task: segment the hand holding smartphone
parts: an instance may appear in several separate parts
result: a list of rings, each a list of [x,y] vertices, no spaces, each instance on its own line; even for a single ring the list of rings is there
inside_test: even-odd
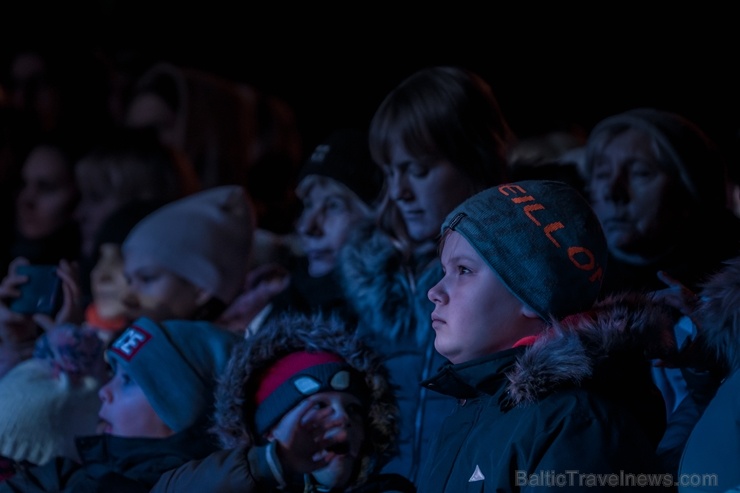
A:
[[[14,312],[29,315],[36,314],[45,314],[53,317],[61,307],[62,301],[62,282],[56,272],[57,268],[55,265],[19,265],[16,270],[16,274],[27,276],[29,281],[19,286],[20,296],[12,301],[8,307]]]

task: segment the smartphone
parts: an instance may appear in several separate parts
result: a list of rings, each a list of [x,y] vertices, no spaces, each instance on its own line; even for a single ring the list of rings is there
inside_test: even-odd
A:
[[[9,308],[16,313],[29,314],[39,313],[54,316],[62,306],[62,283],[56,272],[57,267],[53,265],[21,265],[17,267],[17,273],[28,277],[28,281],[19,286],[20,296],[10,303]]]

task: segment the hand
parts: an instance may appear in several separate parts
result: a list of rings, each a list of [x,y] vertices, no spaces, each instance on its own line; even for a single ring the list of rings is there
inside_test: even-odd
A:
[[[699,300],[698,296],[692,291],[680,282],[663,271],[658,271],[658,278],[669,287],[652,293],[656,300],[661,301],[674,308],[678,309],[683,315],[690,316],[695,310]]]
[[[11,300],[20,296],[19,286],[28,280],[28,276],[16,274],[17,266],[29,264],[28,260],[22,257],[18,257],[9,264],[8,274],[0,283],[0,343],[5,344],[5,351],[8,351],[8,345],[19,345],[19,347],[24,347],[29,343],[32,345],[39,333],[36,325],[30,316],[14,312],[6,305],[6,300]]]
[[[329,407],[321,407],[317,404],[321,398],[314,395],[305,399],[297,406],[283,417],[276,427],[271,431],[271,438],[277,443],[276,450],[284,471],[290,474],[303,474],[310,473],[326,467],[337,454],[328,450],[332,445],[345,441],[347,437],[347,429],[343,426],[338,426],[337,419],[330,419],[334,411]]]
[[[75,262],[71,262],[62,259],[57,268],[57,274],[62,281],[62,289],[63,297],[62,306],[54,318],[43,314],[37,314],[33,315],[33,320],[47,332],[57,325],[68,323],[77,324],[81,324],[84,320],[84,309],[79,278],[79,265]]]

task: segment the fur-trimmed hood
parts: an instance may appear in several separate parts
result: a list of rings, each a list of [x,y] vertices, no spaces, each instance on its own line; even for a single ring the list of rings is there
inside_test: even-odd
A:
[[[510,350],[456,365],[446,364],[437,375],[423,383],[433,390],[459,398],[467,399],[485,395],[500,395],[499,401],[502,411],[539,402],[560,389],[581,387],[615,401],[633,411],[646,431],[657,444],[665,429],[665,408],[662,396],[652,380],[651,360],[676,353],[673,328],[676,318],[675,310],[655,300],[649,295],[634,292],[611,296],[597,303],[590,311],[571,316],[559,322],[553,321],[531,346]]]
[[[723,267],[707,280],[701,287],[699,304],[692,318],[697,324],[699,329],[697,341],[708,349],[727,370],[734,371],[740,369],[740,257],[735,257],[724,262]]]
[[[215,421],[212,431],[216,434],[224,448],[259,444],[263,441],[255,435],[255,426],[253,420],[255,409],[254,395],[263,371],[279,359],[295,351],[329,352],[339,356],[364,376],[370,395],[367,413],[367,440],[358,481],[363,481],[369,474],[378,470],[393,453],[398,430],[398,409],[386,370],[379,356],[354,335],[337,316],[307,315],[284,313],[271,320],[256,333],[237,345],[216,390]]]
[[[340,284],[347,298],[361,318],[365,329],[378,332],[395,340],[413,336],[421,345],[431,333],[429,314],[433,309],[433,304],[427,299],[427,292],[442,276],[442,270],[433,244],[429,249],[406,259],[394,245],[391,238],[371,222],[358,224],[342,249],[338,260]],[[418,324],[423,323],[423,331]]]
[[[610,379],[612,384],[622,381],[629,386],[634,385],[629,375],[649,368],[650,360],[669,356],[676,351],[675,340],[672,335],[676,314],[672,308],[652,300],[650,296],[634,292],[610,296],[599,302],[588,312],[571,316],[559,322],[554,322],[524,353],[518,360],[512,371],[508,373],[508,391],[513,404],[517,405],[535,401],[566,383],[579,385],[588,380]]]

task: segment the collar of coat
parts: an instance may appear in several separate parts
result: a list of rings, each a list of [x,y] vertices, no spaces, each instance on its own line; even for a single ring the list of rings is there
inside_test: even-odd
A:
[[[678,315],[674,309],[652,300],[649,295],[637,293],[625,293],[611,296],[596,304],[591,311],[578,314],[559,321],[552,321],[532,345],[514,348],[456,365],[449,363],[443,365],[437,375],[421,383],[432,390],[461,399],[467,399],[486,394],[491,395],[505,387],[507,405],[517,406],[538,401],[557,389],[572,386],[581,386],[585,380],[596,380],[610,374],[609,381],[615,381],[614,374],[642,374],[649,379],[650,360],[667,356],[676,350],[673,327]]]

